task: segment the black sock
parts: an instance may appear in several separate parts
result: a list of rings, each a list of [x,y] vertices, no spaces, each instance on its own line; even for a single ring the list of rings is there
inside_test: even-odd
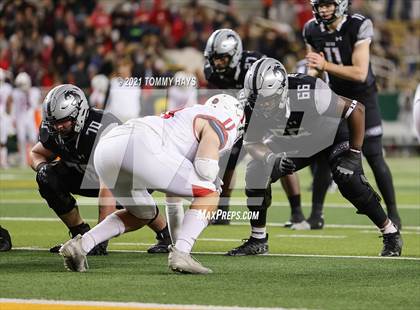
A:
[[[257,209],[253,209],[249,208],[249,210],[254,212],[258,212],[258,219],[251,219],[250,222],[251,226],[256,227],[262,227],[266,226],[267,209],[263,209],[261,208]]]
[[[160,231],[156,233],[156,239],[158,240],[162,240],[169,239],[170,237],[169,228],[168,230],[168,225],[164,225],[166,226]]]
[[[304,220],[304,217],[303,212],[301,206],[301,196],[299,193],[298,195],[290,196],[288,197],[289,203],[291,207],[291,213],[293,222],[299,222]]]
[[[70,233],[72,237],[73,238],[79,234],[83,235],[85,233],[90,230],[90,226],[86,223],[83,223],[73,227],[69,227]]]

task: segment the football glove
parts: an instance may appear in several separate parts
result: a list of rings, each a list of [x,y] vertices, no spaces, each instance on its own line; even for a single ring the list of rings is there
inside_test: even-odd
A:
[[[346,181],[350,179],[361,166],[361,154],[359,150],[350,149],[346,152],[339,158],[335,167],[333,170],[333,173],[335,177],[342,181]]]
[[[274,169],[272,171],[272,176],[274,179],[278,178],[294,173],[296,166],[293,161],[289,158],[287,156],[285,153],[270,153],[265,156],[265,162],[266,166],[270,169]]]

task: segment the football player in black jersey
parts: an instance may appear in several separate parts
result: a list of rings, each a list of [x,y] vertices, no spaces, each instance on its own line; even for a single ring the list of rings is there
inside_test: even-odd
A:
[[[391,172],[384,159],[382,149],[382,130],[381,117],[377,100],[377,89],[374,75],[371,68],[369,47],[373,36],[373,28],[371,20],[359,14],[347,15],[349,0],[311,0],[313,11],[315,18],[307,22],[303,31],[303,36],[307,44],[308,52],[306,58],[310,69],[312,69],[312,74],[328,73],[331,88],[339,95],[355,99],[362,103],[365,107],[365,136],[362,149],[363,154],[366,158],[374,174],[376,182],[385,202],[388,215],[397,226],[401,229],[401,221],[397,209],[394,189]]]
[[[8,251],[12,248],[12,244],[10,235],[8,231],[2,227],[0,225],[0,252],[3,252]]]
[[[39,133],[39,141],[31,150],[31,166],[37,172],[36,177],[40,194],[68,228],[72,237],[87,232],[90,228],[88,224],[84,222],[80,215],[76,201],[72,194],[90,197],[99,197],[99,222],[115,210],[116,206],[111,192],[106,189],[99,191],[99,181],[90,158],[96,144],[103,132],[122,123],[113,115],[90,107],[82,89],[70,84],[63,84],[52,89],[47,95],[43,103],[43,119]],[[171,243],[166,223],[162,216],[157,216],[149,225],[157,234],[158,243],[148,250],[153,253],[167,252],[167,246]],[[90,253],[96,255],[106,255],[106,244],[101,244]],[[50,249],[51,252],[58,252],[60,246],[56,246]]]
[[[218,89],[231,90],[232,95],[236,95],[238,89],[242,89],[244,84],[244,79],[247,71],[253,63],[264,56],[260,52],[243,50],[241,39],[237,33],[230,29],[219,29],[212,33],[207,42],[204,54],[206,60],[204,70],[205,76],[210,88]],[[221,201],[218,208],[227,211],[229,208],[229,199],[231,195],[234,179],[234,170],[237,163],[241,161],[246,152],[241,152],[243,140],[241,138],[236,144],[229,155],[221,159],[222,167],[227,166],[223,176],[223,191],[221,195]],[[293,174],[282,178],[281,181],[289,200],[292,210],[290,225],[300,223],[304,221],[304,216],[301,207],[301,201],[299,184],[297,175]],[[256,228],[252,235],[258,238],[261,234],[258,228],[262,224],[257,221],[253,221],[252,226]],[[218,219],[213,224],[228,224],[229,220]]]
[[[253,211],[259,211],[259,216],[265,219],[272,197],[267,195],[266,188],[283,176],[299,170],[309,165],[319,156],[326,157],[333,173],[333,178],[343,196],[355,206],[358,214],[365,214],[382,232],[384,245],[380,255],[385,256],[401,256],[402,239],[398,229],[387,216],[381,206],[379,197],[369,184],[363,172],[361,161],[361,151],[364,135],[364,107],[359,102],[336,95],[321,79],[301,74],[287,74],[282,64],[275,59],[265,58],[254,63],[246,74],[244,86],[244,97],[248,99],[248,118],[249,124],[244,139],[244,145],[253,159],[247,166],[246,179],[246,193],[248,200],[248,208]],[[228,252],[230,256],[243,255],[243,248],[257,248],[261,241],[251,236],[244,244]]]

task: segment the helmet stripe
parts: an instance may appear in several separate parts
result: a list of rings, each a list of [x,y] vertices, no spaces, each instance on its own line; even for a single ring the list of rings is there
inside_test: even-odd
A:
[[[257,95],[258,95],[257,82],[257,78],[259,69],[262,64],[265,60],[261,59],[263,60],[257,62],[256,67],[254,71],[254,74],[252,84],[252,89],[254,94]]]

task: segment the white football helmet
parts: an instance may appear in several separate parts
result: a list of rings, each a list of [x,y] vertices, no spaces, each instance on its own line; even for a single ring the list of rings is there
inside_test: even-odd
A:
[[[42,109],[44,122],[48,127],[49,131],[53,134],[57,133],[53,125],[58,121],[69,119],[74,122],[74,127],[73,131],[76,133],[80,133],[84,125],[90,109],[87,99],[83,91],[77,86],[70,84],[62,84],[50,90],[44,100]]]
[[[253,63],[253,64],[246,74],[244,82],[244,91],[245,95],[248,99],[248,105],[258,113],[262,114],[267,118],[275,114],[277,108],[278,109],[283,110],[288,104],[288,80],[287,73],[283,65],[278,60],[271,58],[263,58]]]
[[[322,22],[323,23],[327,25],[332,23],[340,17],[346,14],[347,14],[349,4],[349,0],[311,0],[312,10],[312,12],[318,23]],[[321,5],[322,4],[334,4],[335,6],[335,12],[333,16],[329,19],[324,19],[320,16],[319,11],[319,5]]]
[[[238,133],[236,139],[237,140],[243,135],[245,124],[245,118],[243,105],[234,97],[226,94],[218,94],[211,97],[206,101],[204,105],[212,107],[218,109],[222,108],[229,114],[231,118],[238,130]]]
[[[16,87],[20,88],[23,90],[28,90],[30,89],[32,85],[30,76],[25,72],[21,72],[16,76],[15,81],[15,83]]]
[[[227,67],[233,69],[237,67],[241,59],[243,50],[241,38],[239,36],[236,32],[230,29],[219,29],[212,33],[207,42],[204,53],[205,58],[208,59],[213,69],[216,69],[212,60],[216,57],[222,57],[227,55],[230,59],[229,63]],[[216,71],[220,72],[225,71],[225,69],[219,70]]]

